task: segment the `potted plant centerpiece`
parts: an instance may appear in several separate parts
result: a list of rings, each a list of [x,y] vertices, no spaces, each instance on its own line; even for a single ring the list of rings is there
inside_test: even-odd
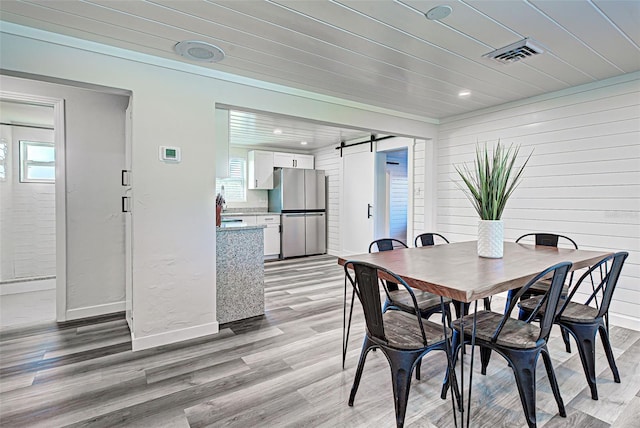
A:
[[[480,218],[479,222],[477,247],[479,256],[490,258],[501,258],[503,254],[503,247],[504,227],[501,217],[507,201],[519,183],[524,169],[530,158],[531,154],[519,168],[514,167],[519,150],[519,146],[510,145],[507,149],[498,141],[492,151],[488,149],[487,144],[476,146],[476,157],[473,167],[464,164],[455,168],[463,183],[456,182],[472,203]]]

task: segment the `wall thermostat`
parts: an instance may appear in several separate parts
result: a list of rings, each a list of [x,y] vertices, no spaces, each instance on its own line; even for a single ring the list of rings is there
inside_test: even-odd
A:
[[[176,163],[181,161],[181,149],[177,147],[160,146],[159,151],[159,157],[161,161],[172,162]]]

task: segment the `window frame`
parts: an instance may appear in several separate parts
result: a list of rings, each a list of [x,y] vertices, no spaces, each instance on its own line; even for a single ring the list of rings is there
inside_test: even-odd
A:
[[[49,142],[26,140],[19,140],[19,183],[46,183],[50,184],[55,183],[55,163],[56,151],[55,143]],[[54,161],[42,161],[28,160],[27,155],[29,146],[35,146],[52,148],[54,152]],[[40,178],[29,178],[27,175],[29,166],[36,166],[53,167],[54,171],[54,176],[52,179]]]

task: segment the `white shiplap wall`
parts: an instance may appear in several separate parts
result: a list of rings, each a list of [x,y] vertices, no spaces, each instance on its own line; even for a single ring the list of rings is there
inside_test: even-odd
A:
[[[640,330],[640,203],[640,74],[636,73],[483,111],[444,121],[439,130],[437,165],[437,228],[454,241],[476,239],[477,217],[470,203],[452,181],[457,178],[452,164],[474,161],[475,143],[500,139],[503,143],[521,145],[520,157],[522,162],[527,154],[533,153],[525,171],[523,181],[508,203],[503,216],[506,240],[514,240],[523,233],[544,231],[564,234],[573,238],[582,249],[601,249],[630,252],[611,306],[612,322]]]
[[[416,140],[414,146],[414,154],[413,169],[414,179],[413,206],[414,214],[413,218],[414,232],[414,236],[426,232],[425,227],[425,190],[426,186],[425,175],[425,150],[427,142],[424,140]]]
[[[340,248],[339,234],[340,222],[339,214],[340,210],[340,188],[342,180],[341,163],[341,158],[338,152],[333,145],[318,150],[313,153],[315,157],[315,169],[325,170],[326,181],[326,190],[327,198],[326,202],[327,230],[327,251],[329,254],[338,255]]]

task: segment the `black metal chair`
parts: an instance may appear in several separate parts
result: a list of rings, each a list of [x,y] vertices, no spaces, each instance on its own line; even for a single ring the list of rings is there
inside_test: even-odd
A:
[[[413,313],[414,309],[410,296],[402,290],[399,290],[397,285],[387,280],[387,298],[384,304],[383,311],[392,310],[398,310]],[[432,315],[437,313],[441,313],[440,296],[434,294],[429,292],[414,290],[414,293],[421,316],[427,319]],[[381,238],[372,242],[369,247],[369,252],[387,251],[397,249],[408,248],[404,242],[391,238]],[[445,315],[449,324],[451,321],[451,316],[450,307],[451,299],[445,298]],[[420,380],[421,366],[421,361],[419,361],[416,370],[416,379]]]
[[[575,284],[571,286],[571,291],[561,304],[555,318],[555,323],[569,331],[576,341],[585,375],[590,388],[593,401],[598,399],[595,370],[595,344],[597,331],[599,333],[615,382],[620,384],[620,376],[614,358],[605,321],[609,308],[624,262],[628,256],[628,252],[620,252],[604,258],[584,273]],[[538,306],[541,299],[540,295],[520,302],[520,307],[529,316],[534,308]],[[583,303],[577,303],[578,298],[576,295],[582,287],[581,293],[590,293]],[[591,290],[585,292],[584,287],[585,283],[591,284]],[[594,280],[594,276],[599,277],[598,286]],[[541,314],[546,309],[543,304]]]
[[[383,312],[390,310],[398,310],[410,313],[414,313],[415,308],[410,296],[403,290],[399,290],[398,285],[390,281],[385,281],[386,285],[385,290],[386,294],[386,298],[383,308]],[[424,291],[414,291],[414,295],[421,316],[427,319],[434,314],[441,313],[440,296]],[[407,245],[403,242],[393,238],[382,238],[377,240],[372,241],[368,250],[370,253],[374,252],[389,251],[397,249],[407,249]],[[345,327],[343,319],[343,369],[345,364],[346,354],[352,317],[355,290],[351,297],[351,305],[347,324]],[[448,322],[451,323],[451,315],[449,303],[452,299],[445,298],[444,313]],[[421,366],[421,361],[419,361],[416,370],[416,379],[420,380]],[[346,285],[345,283],[344,310],[344,314],[346,319]]]
[[[414,244],[415,247],[426,246],[431,246],[435,245],[436,237],[442,239],[446,244],[450,243],[448,239],[442,235],[438,233],[433,233],[422,233],[415,237]]]
[[[527,233],[516,239],[515,243],[526,243],[531,240],[537,245],[557,247],[559,243],[566,246],[574,249],[578,249],[577,243],[572,239],[564,235],[549,233]],[[529,292],[525,295],[523,295],[521,300],[524,300],[536,295],[540,295],[544,294],[549,286],[550,282],[549,280],[542,280],[532,286]],[[562,335],[565,346],[566,352],[570,353],[571,351],[570,341],[568,332],[561,328]],[[573,282],[573,271],[569,275],[568,285],[564,287],[561,296],[566,296],[568,292],[568,286]],[[512,293],[510,293],[508,299],[510,299]]]
[[[409,312],[413,311],[413,305],[408,296],[404,292],[399,290],[397,285],[392,282],[387,282],[385,289],[387,292],[387,298],[385,301],[383,311],[390,309],[399,310],[403,310]],[[440,307],[440,297],[429,293],[422,292],[418,294],[418,307],[425,310],[421,315],[426,318],[439,311]],[[404,242],[393,238],[383,238],[372,241],[367,249],[369,253],[409,248]],[[346,320],[347,284],[345,283],[344,295],[343,326],[343,367],[344,369],[353,310],[355,289],[352,294],[348,322]],[[418,380],[419,379],[420,367],[416,372]]]
[[[525,416],[529,427],[536,427],[536,378],[535,373],[538,359],[541,354],[561,417],[567,417],[547,347],[547,342],[554,320],[553,312],[538,315],[543,304],[547,307],[557,309],[563,285],[571,265],[571,262],[563,262],[550,267],[541,272],[519,289],[504,314],[487,311],[480,311],[475,314],[470,314],[452,323],[453,330],[452,347],[454,365],[460,344],[462,327],[464,327],[464,342],[468,344],[472,339],[473,329],[475,328],[475,343],[480,346],[480,352],[493,350],[503,356],[513,370]],[[524,294],[539,280],[553,274],[551,284],[545,294],[540,296],[540,304],[532,308],[529,318],[525,320],[520,320],[509,317],[520,297]],[[445,398],[451,380],[445,378],[441,398]],[[540,328],[531,321],[540,319]]]
[[[430,232],[420,234],[415,238],[414,242],[414,246],[417,247],[431,246],[436,245],[436,242],[440,239],[446,243],[450,243],[450,241],[444,236],[438,233]],[[462,302],[457,301],[453,299],[454,309],[456,312],[456,317],[459,318],[464,315],[467,315],[470,305],[469,303],[465,303],[462,307],[462,312],[460,308]],[[484,306],[486,310],[491,310],[491,302],[490,298],[483,299]]]
[[[409,394],[412,372],[424,355],[433,350],[440,350],[449,353],[450,347],[447,338],[452,336],[445,322],[437,323],[421,318],[416,297],[412,289],[396,274],[378,266],[364,262],[348,261],[344,264],[345,272],[345,283],[349,282],[362,305],[366,323],[366,332],[348,404],[352,407],[359,386],[367,354],[370,350],[379,348],[385,355],[390,365],[394,398],[397,428],[403,426]],[[386,276],[409,296],[413,306],[412,313],[395,310],[382,312],[380,285],[389,293],[386,281],[379,281],[380,274]],[[445,311],[445,301],[440,299],[441,312]],[[447,371],[451,360],[448,354],[447,363]],[[351,275],[350,271],[354,272],[355,276]]]
[[[391,310],[401,310],[406,312],[413,313],[414,309],[410,296],[402,290],[399,290],[397,285],[387,280],[387,286],[386,290],[388,290],[387,298],[384,304],[383,311]],[[440,296],[424,291],[413,290],[422,317],[429,318],[432,314],[441,312],[440,300]],[[392,238],[384,238],[373,241],[369,247],[369,253],[405,248],[409,248],[403,242]],[[445,314],[450,323],[450,309],[449,307],[450,299],[445,299]]]

